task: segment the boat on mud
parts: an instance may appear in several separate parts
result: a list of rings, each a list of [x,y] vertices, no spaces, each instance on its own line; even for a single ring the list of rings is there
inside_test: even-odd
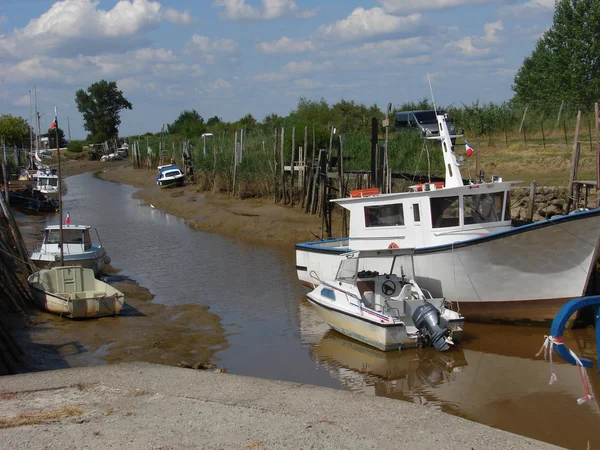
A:
[[[410,254],[403,250],[390,249],[378,251],[363,251],[350,253],[340,257],[341,261],[335,280],[321,280],[318,286],[307,294],[307,298],[316,308],[319,314],[331,328],[347,336],[384,351],[396,350],[405,348],[433,346],[437,351],[445,351],[462,339],[465,319],[457,312],[450,309],[443,298],[433,298],[429,292],[423,291],[413,279],[407,278],[406,270],[412,272]],[[384,272],[360,270],[359,267],[381,266],[385,263],[389,264]],[[376,259],[380,264],[373,264]]]
[[[312,288],[314,280],[310,273],[315,273],[319,279],[334,279],[341,255],[355,251],[397,248],[408,250],[414,267],[414,280],[421,288],[429,291],[435,297],[444,297],[453,304],[460,302],[460,309],[468,321],[551,321],[562,305],[569,300],[586,294],[598,259],[600,236],[600,209],[559,216],[531,224],[513,226],[510,214],[510,189],[515,182],[507,182],[496,176],[487,181],[482,177],[464,184],[448,128],[446,115],[437,114],[441,144],[445,165],[445,183],[425,183],[413,186],[410,192],[381,194],[377,189],[354,190],[349,197],[332,200],[350,212],[350,233],[346,238],[296,244],[296,269],[300,283]],[[364,270],[383,271],[385,266],[360,267]]]
[[[45,167],[39,169],[32,174],[33,187],[37,190],[46,195],[54,199],[58,198],[59,193],[58,190],[59,187],[58,176],[55,169]]]
[[[110,264],[110,258],[107,254],[105,249],[102,245],[96,229],[86,225],[68,225],[62,225],[63,243],[62,249],[64,263],[71,266],[76,265],[84,268],[91,269],[96,276],[101,272],[105,265]],[[41,247],[32,253],[31,259],[37,267],[44,269],[61,265],[60,231],[61,225],[49,225],[44,230]],[[96,240],[92,240],[92,232],[94,232]]]
[[[183,186],[185,178],[184,174],[178,166],[173,164],[158,166],[157,184],[162,188],[178,187]]]
[[[92,318],[115,315],[119,314],[124,303],[124,294],[108,284],[95,278],[94,271],[80,266],[62,266],[38,271],[28,277],[28,282],[31,288],[33,297],[39,307],[55,314],[65,317],[75,319]]]

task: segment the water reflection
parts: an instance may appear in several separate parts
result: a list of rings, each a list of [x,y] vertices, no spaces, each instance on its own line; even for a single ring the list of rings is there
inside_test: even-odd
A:
[[[554,369],[559,381],[554,385],[549,385],[550,371],[549,362],[534,356],[544,341],[545,328],[536,328],[471,324],[466,327],[467,334],[463,343],[449,352],[439,353],[432,349],[418,349],[384,353],[346,337],[332,330],[325,332],[320,339],[314,339],[316,320],[308,304],[301,303],[303,326],[303,340],[308,344],[311,357],[316,367],[325,367],[331,376],[339,379],[344,389],[423,404],[498,428],[564,446],[585,448],[588,444],[593,448],[600,447],[600,438],[595,431],[600,415],[597,400],[579,406],[576,400],[584,395],[577,368],[554,359]],[[594,330],[576,330],[566,337],[566,344],[579,354],[595,359]],[[600,394],[600,382],[595,367],[588,372],[596,400]]]

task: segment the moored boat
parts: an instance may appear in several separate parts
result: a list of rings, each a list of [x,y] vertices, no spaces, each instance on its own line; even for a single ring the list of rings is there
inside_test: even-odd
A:
[[[157,184],[162,188],[176,187],[183,186],[185,178],[184,174],[178,166],[173,164],[158,166]]]
[[[415,281],[406,277],[407,273],[412,273],[410,262],[410,254],[397,249],[390,250],[353,252],[341,257],[340,265],[334,280],[322,280],[307,296],[321,317],[335,330],[347,336],[384,351],[421,346],[432,346],[441,351],[448,350],[453,343],[459,342],[462,338],[464,327],[464,318],[459,313],[448,308],[443,298],[434,298],[426,291],[422,290]],[[380,267],[386,266],[385,272],[358,270],[362,266],[371,266],[372,260],[377,260]]]
[[[332,279],[335,275],[340,255],[354,251],[399,248],[409,251],[413,260],[415,281],[435,297],[444,297],[452,303],[458,303],[468,321],[551,321],[565,301],[586,294],[597,259],[600,242],[600,209],[555,217],[528,225],[513,226],[510,215],[510,188],[516,182],[506,182],[495,176],[486,182],[482,177],[464,185],[444,115],[438,114],[438,121],[446,171],[444,184],[428,183],[413,186],[410,192],[381,194],[377,191],[354,192],[350,197],[332,200],[350,212],[350,232],[347,238],[298,244],[296,248],[296,267],[299,281],[309,287],[313,285],[312,271],[321,279]],[[376,266],[360,269],[381,270]]]
[[[88,269],[92,269],[95,275],[98,275],[106,265],[110,263],[110,259],[100,241],[97,230],[87,225],[69,225],[62,225],[63,241],[62,251],[63,251],[63,262],[68,265],[77,265]],[[40,268],[46,268],[58,266],[61,263],[60,258],[61,253],[60,242],[60,225],[53,225],[45,227],[41,247],[33,252],[30,259]],[[92,241],[92,231],[94,232],[97,242]]]
[[[30,275],[28,280],[33,296],[39,307],[49,312],[73,319],[102,317],[119,314],[124,303],[124,294],[106,283],[95,278],[93,270],[84,268],[80,266],[62,266],[41,270]]]

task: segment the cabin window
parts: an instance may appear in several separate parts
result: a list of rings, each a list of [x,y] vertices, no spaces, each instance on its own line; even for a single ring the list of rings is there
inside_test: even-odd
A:
[[[432,227],[435,228],[454,227],[459,225],[459,196],[453,196],[451,197],[439,197],[430,199],[431,213]]]
[[[465,195],[463,199],[464,205],[464,225],[481,223],[496,222],[501,221],[504,196],[504,192],[498,192],[498,193],[474,195]]]
[[[90,235],[89,230],[86,229],[83,234],[84,238],[84,249],[87,250],[91,250],[92,248],[92,243]]]
[[[413,214],[414,222],[416,223],[420,222],[420,211],[419,204],[413,204]]]
[[[63,244],[82,244],[83,240],[84,234],[81,229],[75,230],[63,229]],[[60,229],[54,229],[46,231],[46,238],[45,240],[46,244],[60,244]]]
[[[181,175],[179,170],[174,170],[176,171],[170,171],[165,173],[164,176],[165,177],[173,177]]]
[[[336,301],[335,294],[336,293],[332,290],[327,288],[323,288],[321,292],[324,297],[328,298],[333,301]]]
[[[504,220],[506,221],[510,221],[511,219],[511,215],[510,192],[506,192],[505,195],[505,207]]]
[[[385,205],[369,206],[364,208],[365,218],[365,227],[378,227],[403,226],[404,224],[403,204],[391,204],[389,205]]]

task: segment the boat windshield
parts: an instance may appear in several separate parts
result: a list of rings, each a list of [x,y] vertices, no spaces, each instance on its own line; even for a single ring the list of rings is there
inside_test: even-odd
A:
[[[358,258],[346,258],[341,261],[336,277],[336,280],[340,281],[351,282],[351,283],[356,281],[356,276],[358,268]]]
[[[79,229],[75,230],[63,229],[63,244],[85,244],[86,249],[91,248],[91,239],[88,231]],[[53,229],[45,231],[45,244],[60,244],[60,229]]]
[[[181,174],[179,170],[172,170],[174,171],[169,171],[164,173],[164,178],[171,177],[179,176]]]

